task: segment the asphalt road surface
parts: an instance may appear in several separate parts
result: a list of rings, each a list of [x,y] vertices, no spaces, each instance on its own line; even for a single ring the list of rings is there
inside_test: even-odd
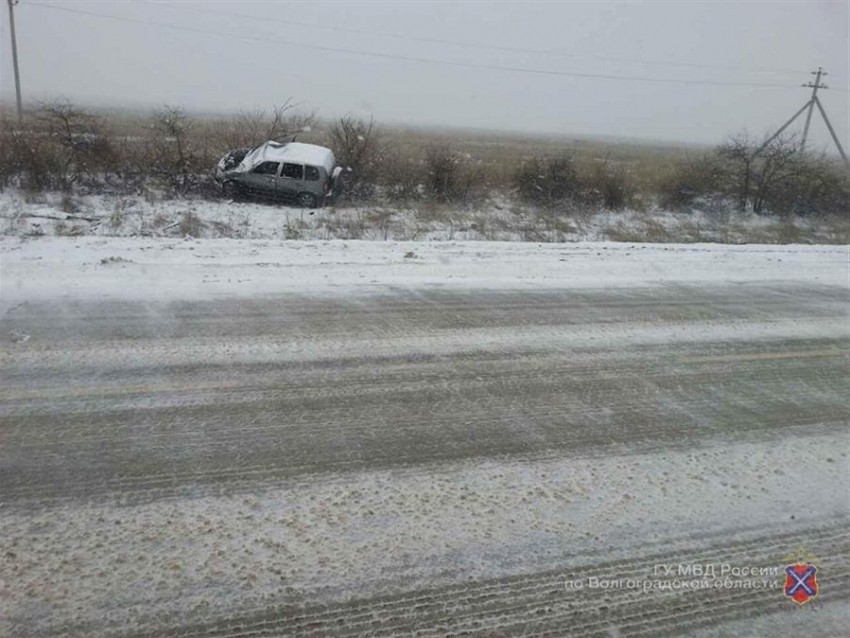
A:
[[[766,457],[748,456],[752,511],[776,510],[773,522],[703,512],[687,498],[664,504],[662,494],[679,489],[698,450],[769,450],[845,435],[848,415],[848,301],[846,288],[761,282],[753,285],[673,285],[606,290],[518,291],[409,290],[380,287],[353,295],[294,295],[184,302],[26,302],[13,307],[0,320],[0,488],[4,613],[0,634],[15,636],[428,636],[693,635],[720,622],[766,622],[765,627],[794,627],[800,611],[773,588],[641,591],[631,588],[569,590],[566,579],[645,576],[652,565],[725,563],[770,566],[800,544],[821,563],[821,620],[828,635],[834,606],[850,601],[850,537],[845,510],[794,496],[773,505],[759,491],[759,476],[795,484],[823,479],[822,491],[842,491],[831,468],[847,466],[846,447],[809,468],[771,466]],[[575,539],[598,530],[544,528],[552,515],[532,486],[558,491],[542,473],[512,507],[520,519],[533,510],[546,541],[516,545],[508,518],[500,539],[500,513],[474,499],[490,489],[469,474],[494,468],[581,468],[606,467],[605,458],[670,459],[670,468],[646,462],[634,474],[618,460],[623,485],[647,479],[646,492],[636,486],[632,500],[670,516],[669,530],[593,544]],[[321,491],[364,484],[360,498],[417,498],[423,507],[395,518],[406,546],[373,574],[354,548],[394,534],[389,522],[358,526],[372,506],[330,503],[323,519],[302,519],[282,531],[262,532],[267,508],[298,511]],[[453,510],[425,502],[425,484],[469,479],[466,513],[481,513],[479,527],[449,531]],[[293,553],[284,587],[271,587],[272,540]],[[221,551],[218,544],[239,546],[244,553],[215,567],[206,559]],[[198,558],[168,574],[159,552]],[[575,496],[559,509],[571,518],[585,496]],[[301,531],[303,543],[293,550],[286,529]],[[475,545],[482,558],[473,566],[465,549]]]

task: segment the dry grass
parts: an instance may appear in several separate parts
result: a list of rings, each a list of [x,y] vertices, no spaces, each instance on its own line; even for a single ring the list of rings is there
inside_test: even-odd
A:
[[[357,204],[356,212],[327,209],[320,222],[328,238],[413,239],[439,228],[451,239],[460,232],[488,239],[520,237],[529,241],[564,241],[571,237],[589,235],[594,214],[607,210],[639,211],[636,220],[611,224],[602,229],[602,236],[613,241],[660,242],[801,243],[805,242],[850,243],[850,223],[846,215],[820,216],[816,224],[800,223],[790,215],[773,224],[738,224],[742,216],[729,210],[724,199],[714,216],[702,200],[692,206],[706,213],[674,225],[662,223],[655,208],[659,194],[671,175],[707,149],[619,140],[590,140],[571,136],[379,125],[362,129],[350,121],[348,152],[367,164],[370,178],[342,204]],[[103,111],[75,115],[87,142],[94,138],[110,152],[105,160],[97,152],[79,156],[86,161],[97,155],[98,167],[77,164],[74,138],[63,145],[54,143],[38,114],[32,113],[21,130],[0,110],[0,184],[18,186],[27,203],[44,202],[44,192],[63,191],[60,209],[67,214],[79,212],[79,194],[115,194],[119,199],[106,223],[115,228],[126,226],[127,209],[135,198],[153,205],[165,198],[184,196],[214,197],[210,175],[215,164],[235,144],[263,143],[269,131],[291,132],[308,120],[311,128],[295,134],[297,140],[331,146],[340,138],[339,124],[292,112],[282,119],[277,112],[217,116],[179,113],[173,110],[143,113]],[[202,221],[190,210],[178,220],[159,218],[149,221],[139,219],[138,232],[223,237],[244,236],[250,231],[248,219],[233,220],[220,226]],[[289,239],[302,238],[313,225],[302,218],[287,218],[282,233]],[[551,167],[562,163],[568,158],[570,184],[554,189]],[[359,141],[364,130],[370,135],[366,159]],[[549,197],[534,197],[544,176]],[[525,166],[529,185],[525,190],[516,184]],[[398,218],[411,212],[415,223],[402,224]],[[15,156],[14,150],[26,150],[24,161]],[[175,134],[180,136],[179,152],[174,149]],[[77,231],[62,227],[59,234]]]
[[[181,236],[198,238],[202,236],[204,222],[192,211],[186,211],[181,217],[178,228]]]
[[[386,142],[398,150],[402,157],[423,159],[427,148],[437,146],[447,146],[467,160],[484,166],[489,184],[503,186],[511,182],[519,160],[541,157],[554,157],[568,153],[573,155],[577,163],[584,165],[605,160],[629,167],[637,183],[643,185],[655,182],[680,161],[696,150],[672,145],[612,140],[593,140],[554,134],[550,135],[493,131],[448,130],[384,126],[382,130]],[[318,126],[316,134],[322,134]]]
[[[628,226],[620,222],[612,226],[607,227],[604,231],[605,239],[610,241],[625,242],[678,243],[683,242],[683,234],[670,232],[662,223],[650,218],[640,220],[639,224]],[[684,237],[694,241],[692,232],[685,232]]]
[[[427,184],[427,162],[434,149],[444,149],[456,156],[465,188],[490,191],[510,189],[519,163],[530,158],[548,158],[569,153],[584,172],[591,173],[601,161],[626,172],[638,191],[650,190],[684,158],[694,150],[678,146],[611,140],[592,140],[563,135],[550,135],[488,131],[454,130],[377,125],[375,129],[381,147],[389,156],[381,169],[388,173],[405,172],[419,173],[413,180],[407,175],[392,175],[388,182],[403,185],[402,198],[409,198],[414,187],[410,182]],[[274,112],[270,109],[267,113],[212,115],[187,113],[186,140],[191,153],[178,159],[180,164],[189,164],[197,171],[207,174],[236,141],[249,145],[265,141],[266,127],[274,126]],[[165,123],[168,134],[159,140],[173,137],[174,119],[165,117],[170,111],[137,112],[116,110],[94,110],[93,126],[110,140],[116,158],[128,158],[133,163],[157,163],[157,158],[147,157],[156,151],[156,132]],[[292,112],[280,130],[289,131],[309,118],[311,129],[292,134],[298,141],[333,146],[333,133],[336,122],[313,119],[307,114]],[[13,122],[8,110],[0,110],[0,121]],[[27,126],[38,121],[38,114],[31,113]],[[133,172],[124,166],[124,173]]]
[[[818,227],[818,231],[816,237],[818,243],[850,245],[850,218],[846,215],[832,215],[824,217]]]

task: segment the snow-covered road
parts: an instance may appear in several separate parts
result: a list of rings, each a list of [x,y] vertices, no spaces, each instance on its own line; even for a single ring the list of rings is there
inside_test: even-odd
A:
[[[26,241],[0,238],[0,636],[355,636],[684,635],[775,635],[801,625],[816,635],[840,635],[847,615],[850,586],[847,402],[849,338],[847,248],[814,246],[435,244],[61,238]],[[665,586],[658,565],[778,569],[764,584],[736,575],[698,587]],[[818,564],[821,593],[802,609],[784,598],[782,568],[801,554]]]

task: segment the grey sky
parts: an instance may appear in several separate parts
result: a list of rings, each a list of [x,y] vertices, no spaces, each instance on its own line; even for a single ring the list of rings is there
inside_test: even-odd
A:
[[[187,27],[218,34],[179,31],[158,26],[113,20],[36,6],[35,0],[21,0],[17,14],[24,98],[37,99],[61,95],[84,102],[134,106],[178,104],[191,108],[223,111],[267,106],[291,96],[327,117],[349,112],[373,116],[382,121],[597,135],[627,136],[712,143],[744,127],[759,134],[779,125],[806,101],[808,71],[822,64],[830,72],[823,101],[845,143],[850,129],[848,2],[452,2],[290,2],[176,1],[164,6],[149,2],[38,0],[59,7]],[[513,72],[400,60],[302,48],[264,40],[281,40],[302,44],[468,64],[562,72],[724,82],[780,84],[790,88],[673,84]],[[277,20],[511,48],[560,51],[575,57],[469,47],[364,33],[282,24]],[[3,6],[2,97],[8,102],[13,97],[7,23]],[[829,139],[822,122],[813,125],[815,143],[824,146]],[[202,10],[262,17],[258,20],[207,13]],[[263,40],[249,41],[228,37],[225,33]],[[763,69],[781,71],[755,73],[743,69]],[[633,60],[663,61],[669,64],[650,64]],[[703,65],[699,67],[673,66],[668,63]]]

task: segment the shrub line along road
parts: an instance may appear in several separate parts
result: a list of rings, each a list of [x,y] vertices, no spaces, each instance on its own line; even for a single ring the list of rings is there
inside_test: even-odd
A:
[[[722,281],[658,281],[622,287],[458,288],[375,284],[324,294],[290,291],[203,299],[7,293],[0,325],[0,636],[519,636],[698,635],[717,623],[741,623],[755,633],[804,626],[837,633],[850,596],[847,472],[848,298],[845,286],[783,277],[742,285]],[[650,578],[657,563],[780,566],[799,547],[816,556],[822,577],[817,616],[786,601],[780,589],[567,590],[564,581],[591,578]],[[17,261],[3,264],[6,283],[16,274]]]

